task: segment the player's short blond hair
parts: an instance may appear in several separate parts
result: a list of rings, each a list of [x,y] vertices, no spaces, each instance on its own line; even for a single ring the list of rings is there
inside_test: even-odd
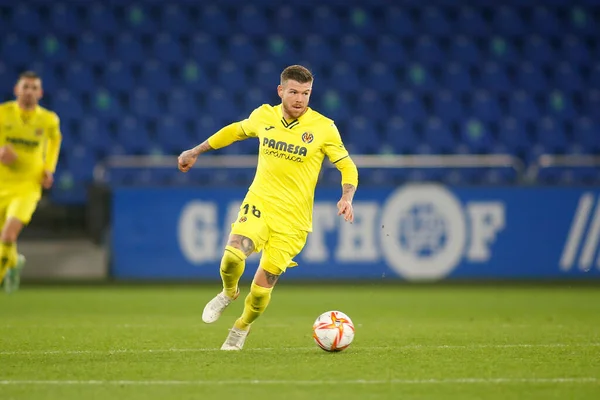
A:
[[[41,78],[36,72],[32,71],[25,71],[21,73],[20,74],[18,80],[27,79],[40,79],[41,81]]]
[[[292,65],[285,68],[282,72],[280,78],[281,86],[288,80],[293,80],[300,83],[307,83],[312,82],[314,78],[310,70],[303,66],[299,65]]]

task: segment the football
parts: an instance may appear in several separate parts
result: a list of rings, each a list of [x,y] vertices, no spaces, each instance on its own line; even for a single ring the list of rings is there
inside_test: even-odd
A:
[[[316,320],[313,326],[313,337],[317,345],[322,349],[329,352],[338,352],[347,348],[353,341],[355,333],[355,329],[352,321],[345,313],[338,311],[327,311],[319,316]]]

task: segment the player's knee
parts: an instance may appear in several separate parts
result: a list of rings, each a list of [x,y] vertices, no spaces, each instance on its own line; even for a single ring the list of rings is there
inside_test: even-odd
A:
[[[0,240],[5,243],[14,243],[17,239],[20,232],[22,230],[23,224],[21,221],[15,218],[9,218],[3,227],[0,236]]]
[[[273,289],[273,287],[265,287],[258,285],[254,280],[251,285],[250,292],[251,295],[256,303],[260,303],[265,300],[270,298],[271,293]]]
[[[245,261],[246,255],[240,250],[234,247],[230,246],[226,246],[222,259],[221,264],[221,269],[225,272],[235,266]]]

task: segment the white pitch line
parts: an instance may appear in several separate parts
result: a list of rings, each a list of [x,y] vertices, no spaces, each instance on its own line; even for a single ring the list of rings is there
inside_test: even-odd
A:
[[[593,377],[561,377],[557,378],[467,378],[445,379],[401,379],[379,380],[365,380],[361,379],[355,380],[217,380],[213,381],[209,380],[0,380],[0,385],[94,385],[145,386],[179,386],[186,385],[197,386],[220,385],[292,385],[307,386],[351,384],[360,385],[384,385],[388,384],[403,385],[444,384],[517,384],[521,383],[536,384],[581,383],[588,383],[595,384],[600,383],[600,379]]]
[[[454,349],[474,350],[479,349],[498,348],[583,348],[600,347],[600,343],[552,343],[548,344],[482,344],[460,345],[407,345],[390,347],[382,346],[354,346],[358,350],[383,350],[388,351]],[[0,355],[67,355],[90,354],[102,355],[121,354],[183,353],[206,352],[214,352],[220,349],[216,347],[214,348],[175,348],[153,349],[120,349],[98,350],[43,350],[21,351],[0,351]],[[244,349],[244,352],[297,351],[317,350],[316,346],[311,347],[250,348]]]

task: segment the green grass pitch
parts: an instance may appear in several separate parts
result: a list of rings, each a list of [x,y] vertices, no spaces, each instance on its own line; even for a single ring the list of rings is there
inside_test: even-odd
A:
[[[359,285],[293,285],[283,280],[273,293],[272,302],[263,317],[255,323],[242,353],[222,352],[218,350],[235,318],[240,314],[248,285],[244,284],[242,295],[214,325],[204,325],[200,317],[204,304],[219,290],[218,285],[153,286],[26,287],[15,295],[0,296],[0,399],[146,399],[357,399],[600,399],[600,288],[591,286]],[[356,337],[349,349],[340,353],[325,353],[311,339],[311,325],[319,314],[332,308],[349,314],[356,326]]]

